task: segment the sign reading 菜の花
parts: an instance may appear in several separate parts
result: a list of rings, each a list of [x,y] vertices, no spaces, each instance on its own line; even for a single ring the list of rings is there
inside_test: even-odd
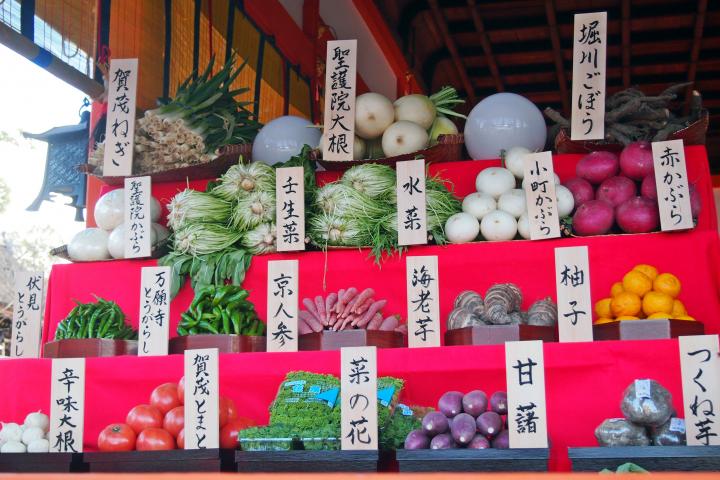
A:
[[[341,352],[341,450],[378,450],[377,388],[377,352],[376,347],[343,347]]]
[[[136,104],[136,95],[138,79],[138,58],[131,59],[111,59],[109,68],[108,102],[104,148],[103,171],[103,176],[128,176],[132,174]]]
[[[168,355],[169,327],[170,279],[170,267],[142,267],[141,272],[140,305],[139,321],[140,326],[138,336],[138,356],[157,355]]]
[[[408,323],[408,343],[410,347],[427,347],[440,346],[440,318],[438,262],[438,256],[407,256],[406,260]]]
[[[571,115],[571,140],[583,140],[604,139],[605,135],[606,60],[606,36],[607,12],[597,12],[593,13],[574,14],[574,31]]]
[[[15,271],[15,291],[11,337],[11,345],[10,356],[20,358],[38,358],[40,354],[41,331],[43,304],[44,276],[42,272],[25,272]]]
[[[325,89],[324,130],[323,159],[331,161],[353,161],[354,150],[356,73],[357,40],[339,40],[327,42]]]
[[[298,290],[299,260],[294,260],[268,261],[267,300],[267,352],[284,351],[298,351]]]

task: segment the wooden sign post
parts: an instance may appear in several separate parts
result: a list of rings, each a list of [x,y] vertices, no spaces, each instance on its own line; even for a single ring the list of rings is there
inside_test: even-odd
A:
[[[587,245],[577,247],[564,247],[555,249],[555,274],[558,312],[559,341],[566,342],[593,341],[591,292],[590,285],[590,272]]]
[[[397,225],[399,245],[418,245],[427,243],[426,183],[425,178],[425,161],[422,159],[398,162],[396,166],[397,176],[396,184],[397,204]]]
[[[324,125],[323,159],[331,161],[353,161],[355,119],[356,72],[357,40],[345,40],[327,41],[325,92]]]
[[[406,261],[408,324],[408,343],[410,347],[433,347],[441,345],[440,326],[439,291],[438,256],[407,256]]]
[[[683,399],[687,445],[705,446],[712,445],[720,445],[720,427],[716,421],[717,410],[720,405],[720,364],[718,335],[699,335],[695,336],[679,336],[679,346],[683,391]]]
[[[185,437],[185,449],[208,449],[219,448],[219,369],[218,348],[206,349],[185,350],[184,355],[184,367],[185,389],[184,399]]]
[[[278,252],[291,251],[301,251],[305,249],[305,205],[304,182],[304,172],[303,167],[276,168],[276,243]]]
[[[551,152],[547,151],[536,153],[526,154],[524,161],[524,186],[527,206],[531,240],[542,240],[560,237],[560,230],[555,183],[555,179]]]
[[[51,452],[70,453],[83,452],[84,405],[85,401],[85,358],[80,358],[52,359],[51,376],[50,421],[48,438]]]
[[[286,351],[298,351],[298,310],[299,264],[298,260],[284,260],[282,261],[268,261],[267,300],[267,352]]]
[[[131,59],[111,59],[108,74],[109,78],[108,101],[105,138],[103,172],[103,176],[128,176],[132,174],[134,147],[134,137],[136,106],[136,95],[138,79],[138,58]]]
[[[40,354],[41,333],[43,304],[44,276],[42,272],[19,272],[15,273],[15,292],[12,324],[10,356],[20,358],[38,358]]]
[[[151,256],[152,248],[152,228],[150,204],[151,198],[151,176],[124,178],[124,194],[125,198],[124,213],[125,241],[125,249],[124,254],[125,258],[142,258]]]
[[[142,267],[141,272],[140,307],[139,319],[140,329],[138,337],[138,356],[159,355],[168,355],[169,327],[170,280],[171,276],[170,267]]]
[[[378,450],[377,387],[377,354],[376,347],[346,347],[341,349],[341,450]]]
[[[606,61],[606,54],[607,12],[597,12],[574,15],[574,34],[573,57],[571,140],[581,140],[604,139],[605,133]]]
[[[653,142],[652,147],[657,197],[662,231],[668,231],[690,229],[694,226],[693,222],[687,173],[684,151],[684,145],[682,140],[670,140],[672,141]]]
[[[506,375],[508,406],[508,424],[510,448],[547,448],[548,444],[543,345],[542,341],[505,342]]]

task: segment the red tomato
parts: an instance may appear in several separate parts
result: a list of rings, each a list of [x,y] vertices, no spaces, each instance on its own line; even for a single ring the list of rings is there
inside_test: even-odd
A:
[[[185,448],[184,429],[185,428],[181,429],[176,439],[178,448],[180,449],[184,449]]]
[[[135,449],[136,439],[136,435],[132,428],[126,424],[111,424],[101,431],[98,438],[98,447],[100,451],[131,451]]]
[[[178,386],[174,383],[165,383],[155,388],[151,394],[150,400],[150,404],[158,408],[164,416],[169,411],[174,408],[181,405],[181,403],[178,397]]]
[[[156,407],[149,405],[137,405],[129,412],[126,418],[126,423],[133,429],[136,434],[139,434],[144,430],[151,427],[158,428],[162,427],[163,421],[163,414]]]
[[[220,444],[220,448],[229,449],[236,449],[238,444],[238,433],[242,430],[256,425],[254,421],[250,419],[242,417],[237,418],[237,419],[230,421],[221,429],[219,442]]]
[[[184,376],[183,376],[178,383],[178,390],[177,388],[178,393],[178,397],[181,404],[184,404],[185,384],[184,386],[185,381]]]
[[[184,406],[178,406],[169,411],[165,416],[163,423],[163,428],[169,432],[173,437],[177,437],[179,433],[184,427]]]
[[[176,446],[175,441],[171,434],[162,428],[147,428],[138,435],[136,445],[138,451],[157,450],[170,450],[175,449]]]
[[[219,425],[221,429],[224,426],[229,422],[234,420],[238,418],[237,408],[233,400],[223,396],[220,396],[219,401]]]

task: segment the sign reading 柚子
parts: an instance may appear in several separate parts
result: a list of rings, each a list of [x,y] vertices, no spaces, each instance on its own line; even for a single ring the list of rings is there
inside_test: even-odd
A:
[[[438,271],[438,256],[407,256],[406,261],[408,324],[408,343],[410,347],[429,347],[440,346],[441,342],[440,337],[439,278]]]
[[[398,242],[400,246],[410,245],[427,244],[426,182],[425,173],[425,163],[424,159],[397,162],[396,167],[397,224],[398,236]]]
[[[376,347],[346,347],[341,349],[341,450],[378,450],[378,446],[377,377],[377,352]]]
[[[542,240],[560,237],[560,230],[555,183],[555,179],[551,151],[527,154],[524,158],[524,186],[531,240]]]
[[[684,145],[682,140],[671,140],[652,143],[652,148],[657,196],[662,231],[680,230],[693,228],[693,222],[687,173],[684,151]]]
[[[518,341],[505,343],[506,377],[508,410],[507,414],[510,448],[547,448],[548,444],[543,345],[543,341]]]
[[[111,59],[109,68],[108,102],[104,148],[103,171],[103,176],[128,176],[132,174],[134,147],[134,139],[136,104],[136,95],[138,79],[138,58],[131,59]]]
[[[219,369],[218,348],[186,350],[184,354],[184,377],[185,381],[184,416],[185,449],[210,449],[219,448]]]
[[[607,12],[574,14],[573,74],[572,78],[571,121],[571,140],[581,140],[604,139],[605,135],[606,62],[606,54]]]
[[[353,160],[355,121],[356,73],[357,40],[345,40],[327,41],[327,48],[325,86],[324,128],[323,159],[331,161],[349,161]]]
[[[142,267],[141,274],[140,303],[138,345],[138,356],[159,355],[168,355],[169,324],[170,280],[170,267]]]
[[[51,378],[50,420],[48,439],[51,452],[70,453],[83,452],[84,405],[85,401],[85,358],[68,358],[66,359],[52,359]]]
[[[305,249],[305,205],[304,182],[304,167],[285,167],[276,169],[276,239],[277,251],[300,251]]]
[[[152,248],[152,231],[150,207],[151,193],[151,178],[147,176],[140,177],[124,178],[124,215],[125,241],[124,254],[125,258],[141,258],[151,256]]]
[[[679,336],[679,347],[682,379],[684,411],[687,445],[699,446],[720,445],[720,427],[717,420],[718,410],[720,403],[720,364],[718,335]]]
[[[298,351],[298,287],[299,265],[298,260],[282,260],[280,261],[268,261],[267,300],[267,345],[266,350],[270,352],[283,351]]]
[[[555,273],[557,298],[559,341],[564,342],[593,341],[592,318],[592,311],[588,249],[586,245],[576,247],[563,247],[555,249]]]
[[[15,271],[15,291],[12,323],[10,356],[20,358],[38,358],[40,354],[41,331],[43,304],[44,276],[42,272],[25,272]]]

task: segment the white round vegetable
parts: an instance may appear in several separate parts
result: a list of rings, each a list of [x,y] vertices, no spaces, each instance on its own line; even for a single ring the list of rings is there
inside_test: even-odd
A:
[[[108,245],[109,233],[103,229],[97,228],[88,228],[77,233],[72,239],[68,245],[68,254],[72,260],[87,261],[93,261],[109,259],[110,255],[108,249]]]
[[[445,225],[445,234],[449,242],[457,244],[474,241],[480,230],[480,225],[477,218],[468,213],[460,212],[449,217]]]
[[[398,121],[389,126],[382,135],[382,148],[385,156],[389,157],[412,153],[426,148],[429,139],[427,131],[416,123],[405,121]]]
[[[520,217],[527,209],[525,192],[521,189],[513,189],[503,194],[502,194],[498,200],[498,209],[510,214],[516,219]]]
[[[465,197],[462,203],[462,208],[463,212],[470,214],[479,220],[489,213],[497,209],[497,204],[495,200],[492,196],[478,192],[473,192]]]
[[[571,214],[574,208],[574,198],[572,192],[566,187],[562,185],[556,185],[557,207],[559,216],[563,217],[567,216]]]
[[[26,453],[27,450],[25,445],[21,442],[17,441],[7,441],[0,449],[0,453]]]
[[[430,128],[434,121],[437,113],[434,105],[428,96],[417,94],[412,94],[401,97],[394,102],[394,109],[395,121],[408,121],[416,123],[426,130]]]
[[[507,149],[504,153],[504,166],[511,171],[515,177],[522,180],[524,176],[524,163],[525,155],[532,152],[528,149],[521,146],[517,146]]]
[[[530,232],[529,221],[527,211],[520,216],[518,220],[518,232],[523,239],[531,239]]]
[[[50,447],[48,439],[41,438],[43,439],[38,439],[34,441],[27,445],[27,453],[45,453],[49,452],[49,447]]]
[[[161,204],[156,198],[151,196],[150,199],[150,210],[151,222],[158,222],[161,216]],[[122,220],[124,222],[124,216]]]
[[[108,241],[108,250],[111,256],[116,259],[120,259],[124,258],[125,238],[125,224],[122,223],[110,233]],[[153,224],[153,228],[151,228],[150,236],[151,240],[151,245],[155,245],[157,242],[157,232],[155,226],[158,224]]]
[[[2,423],[2,428],[0,431],[0,440],[7,442],[20,442],[22,438],[22,431],[21,426],[16,423]]]
[[[395,113],[392,102],[384,96],[378,93],[369,92],[358,96],[355,101],[355,133],[362,138],[367,139],[372,139],[380,137],[383,133],[394,121]]]
[[[561,183],[559,178],[557,174],[554,174],[554,183],[556,186],[561,184],[559,183]],[[526,185],[527,179],[523,179],[522,184],[522,188],[525,189]]]
[[[483,237],[489,241],[499,241],[512,240],[515,236],[517,232],[517,220],[511,215],[501,210],[497,210],[485,216],[481,223],[481,232]]]
[[[27,426],[23,432],[22,437],[22,443],[28,445],[32,442],[39,439],[43,439],[45,437],[45,433],[43,429],[39,427],[33,426]]]
[[[476,176],[476,188],[478,192],[484,193],[489,195],[496,199],[500,197],[502,194],[514,189],[516,184],[514,175],[508,169],[500,167],[491,167],[483,170]]]
[[[40,411],[36,412],[29,413],[26,417],[24,422],[24,426],[29,427],[37,427],[41,428],[44,432],[48,432],[49,428],[49,417]]]
[[[153,222],[152,227],[155,232],[157,239],[158,243],[160,243],[166,240],[169,236],[169,230],[164,226],[158,223],[154,223]]]
[[[107,231],[111,231],[124,221],[124,189],[120,188],[108,192],[99,198],[94,209],[94,218],[99,228]]]

